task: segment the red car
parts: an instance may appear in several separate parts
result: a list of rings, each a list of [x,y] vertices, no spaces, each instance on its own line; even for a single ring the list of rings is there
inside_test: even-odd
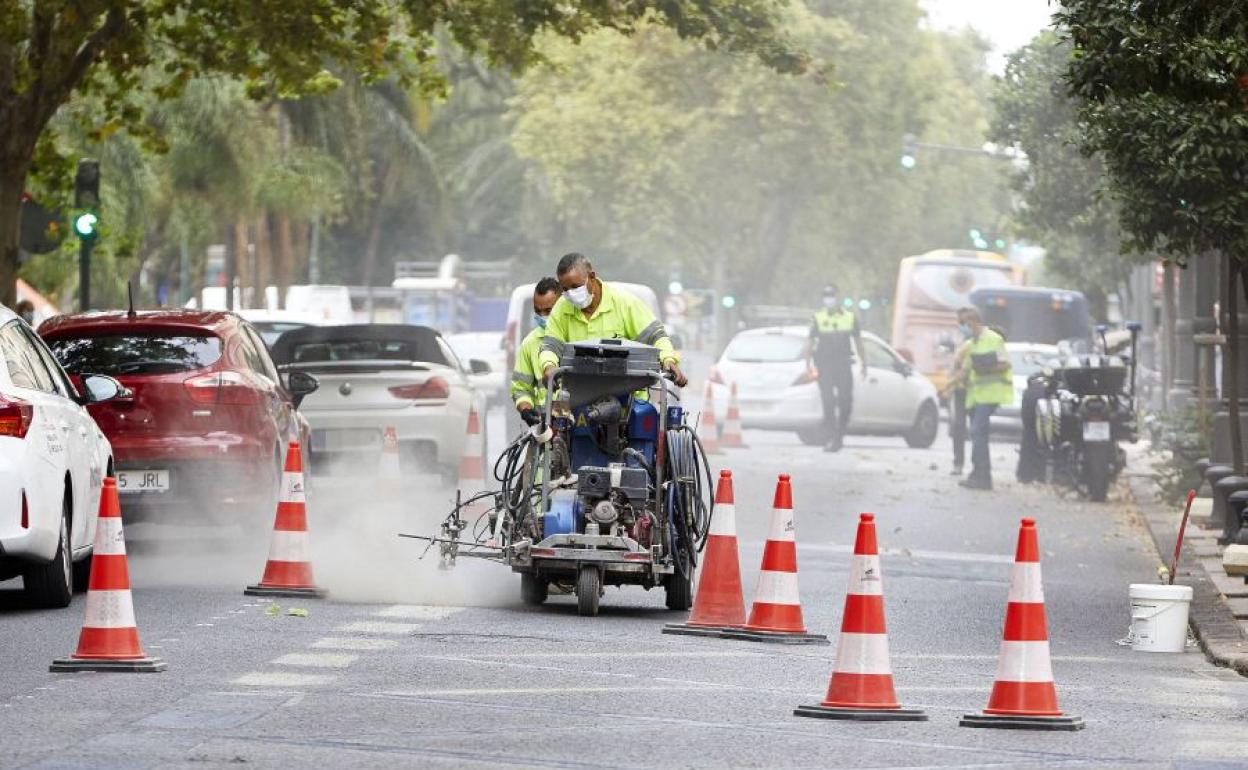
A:
[[[113,446],[118,486],[127,518],[148,518],[155,509],[166,515],[185,512],[218,524],[233,521],[231,510],[260,515],[276,499],[287,443],[294,437],[306,444],[308,423],[295,411],[301,398],[316,389],[316,379],[301,372],[283,383],[259,334],[247,322],[231,312],[170,311],[100,312],[54,317],[41,325],[39,332],[68,373],[77,379],[87,374],[113,375],[129,392],[109,402],[91,405],[88,409]]]

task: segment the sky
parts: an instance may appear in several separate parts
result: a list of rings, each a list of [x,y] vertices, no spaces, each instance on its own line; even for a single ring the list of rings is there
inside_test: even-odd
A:
[[[1050,6],[1049,0],[921,0],[921,5],[928,14],[929,24],[940,29],[973,26],[993,43],[994,49],[987,60],[991,72],[1000,73],[1004,66],[1004,56],[1025,44],[1038,32],[1049,24],[1049,18],[1056,5]]]

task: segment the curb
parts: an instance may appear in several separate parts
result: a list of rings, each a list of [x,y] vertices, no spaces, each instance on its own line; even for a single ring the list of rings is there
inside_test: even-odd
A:
[[[1213,664],[1231,669],[1244,676],[1248,676],[1248,639],[1220,591],[1194,553],[1189,541],[1184,544],[1177,569],[1176,579],[1191,586],[1193,591],[1189,622],[1207,659]],[[1179,512],[1167,510],[1157,499],[1155,485],[1150,474],[1128,473],[1128,500],[1141,515],[1163,563],[1167,563],[1172,556],[1177,534]]]

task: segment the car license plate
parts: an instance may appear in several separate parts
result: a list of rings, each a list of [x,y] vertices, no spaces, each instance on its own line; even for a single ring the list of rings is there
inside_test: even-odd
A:
[[[142,470],[117,470],[116,475],[117,488],[120,493],[155,492],[167,492],[170,488],[169,470],[147,469]]]
[[[1084,423],[1083,430],[1083,439],[1085,442],[1094,441],[1109,441],[1111,437],[1110,424],[1104,421],[1091,421]]]
[[[312,433],[312,451],[334,452],[373,449],[381,447],[381,433],[375,429],[315,429]]]

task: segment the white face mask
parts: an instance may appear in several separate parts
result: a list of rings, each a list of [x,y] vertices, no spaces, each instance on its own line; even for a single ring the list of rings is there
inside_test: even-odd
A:
[[[592,303],[592,294],[587,283],[584,285],[565,291],[564,296],[572,304],[579,309],[585,309]]]

